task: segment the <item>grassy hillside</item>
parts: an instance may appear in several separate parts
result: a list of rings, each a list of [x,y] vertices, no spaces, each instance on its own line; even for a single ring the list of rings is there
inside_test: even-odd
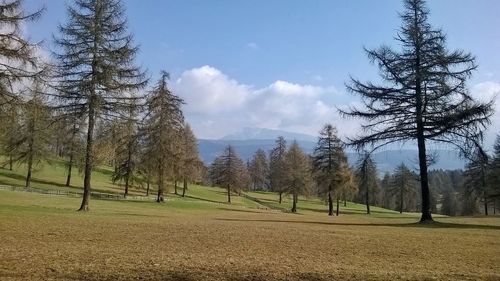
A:
[[[34,188],[38,188],[52,190],[58,190],[83,192],[83,176],[80,172],[79,174],[77,166],[73,168],[72,178],[70,187],[66,187],[65,185],[67,174],[67,168],[65,162],[59,159],[53,159],[48,163],[44,163],[35,169],[31,185]],[[111,179],[112,171],[112,167],[98,166],[92,174],[92,190],[111,193],[122,193],[124,189],[120,186],[112,183]],[[27,172],[26,165],[16,164],[12,172],[4,168],[0,168],[0,184],[19,186],[25,186],[25,177]],[[145,192],[134,188],[130,191],[132,195],[138,195]]]
[[[32,187],[49,190],[57,190],[79,192],[83,192],[83,176],[76,171],[73,172],[71,188],[64,186],[66,179],[66,167],[64,162],[60,160],[53,160],[50,165],[48,164],[41,165],[33,174]],[[224,189],[219,188],[191,185],[188,187],[187,197],[183,198],[173,194],[173,186],[170,185],[167,200],[175,203],[182,202],[188,205],[193,204],[192,209],[198,204],[205,206],[209,203],[218,204],[226,204],[227,199],[227,195]],[[242,196],[233,196],[231,205],[259,209],[268,209],[288,211],[291,205],[291,198],[285,196],[282,204],[278,204],[278,195],[270,192],[247,192]],[[92,187],[93,191],[97,191],[115,194],[122,194],[124,189],[120,184],[115,184],[111,181],[112,167],[101,166],[96,168],[92,175]],[[0,168],[0,184],[18,186],[24,186],[25,182],[26,167],[23,165],[16,165],[13,171]],[[305,198],[301,197],[298,204],[299,212],[312,212],[325,213],[327,208],[325,202],[317,198]],[[341,205],[341,212],[344,214],[362,214],[366,211],[364,205],[347,202],[347,206]],[[379,208],[373,207],[371,212],[383,215],[392,215],[397,214],[396,212]],[[146,190],[136,186],[130,189],[130,195],[145,196]],[[153,199],[156,189],[152,184],[150,193],[151,201]],[[414,216],[412,213],[405,216]]]

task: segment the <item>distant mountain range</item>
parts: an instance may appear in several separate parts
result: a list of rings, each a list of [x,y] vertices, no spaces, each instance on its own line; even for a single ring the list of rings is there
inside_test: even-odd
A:
[[[228,135],[218,140],[213,140],[199,139],[199,148],[202,159],[206,164],[210,164],[215,158],[223,152],[225,147],[229,144],[233,146],[241,158],[246,161],[250,159],[257,149],[262,149],[268,153],[274,147],[276,137],[283,136],[290,144],[293,140],[297,140],[301,148],[307,153],[312,153],[316,143],[316,137],[308,135],[276,130],[253,128],[244,128],[242,131],[234,134]],[[381,174],[387,171],[393,171],[400,163],[405,163],[410,169],[418,169],[418,153],[416,149],[410,149],[391,150],[387,150],[374,153],[373,157]],[[464,168],[464,160],[459,158],[456,152],[448,150],[433,150],[428,152],[436,156],[436,163],[429,167],[431,169],[438,169],[451,170]],[[354,152],[347,152],[348,160],[351,165],[356,164],[359,158],[358,154]]]
[[[262,128],[246,127],[237,133],[226,135],[219,140],[229,140],[233,141],[238,140],[275,140],[279,135],[290,141],[295,140],[300,141],[304,141],[315,142],[317,139],[317,137],[305,134],[289,132],[280,130],[268,129]]]

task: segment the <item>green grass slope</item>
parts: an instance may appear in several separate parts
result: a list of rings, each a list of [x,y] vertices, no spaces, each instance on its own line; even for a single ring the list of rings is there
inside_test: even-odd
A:
[[[71,187],[64,186],[66,179],[66,165],[64,161],[57,159],[51,161],[50,165],[46,163],[37,168],[34,172],[31,187],[39,189],[55,191],[66,191],[79,193],[83,192],[83,177],[76,168],[73,171]],[[173,186],[170,184],[167,196],[168,205],[178,206],[182,208],[198,208],[211,208],[213,204],[219,208],[227,205],[227,192],[222,188],[193,185],[189,185],[186,198],[174,194]],[[238,207],[274,210],[288,212],[291,206],[291,197],[284,194],[282,204],[278,204],[278,195],[271,192],[246,192],[239,196],[232,196],[231,208]],[[119,195],[123,194],[124,189],[122,185],[111,182],[112,168],[107,166],[98,166],[92,174],[92,190],[94,191]],[[13,171],[0,167],[0,185],[6,185],[23,187],[25,183],[26,165],[15,165]],[[317,213],[323,215],[327,212],[326,201],[313,197],[299,197],[298,213]],[[340,210],[341,214],[365,214],[366,210],[364,205],[348,202],[345,207],[341,201]],[[415,217],[417,214],[407,213],[402,215],[394,211],[373,207],[371,211],[373,216],[380,217],[388,216]],[[132,196],[129,201],[137,200],[141,196],[146,196],[146,190],[138,186],[132,186],[129,191]],[[152,184],[149,198],[144,197],[141,201],[153,201],[156,188]]]

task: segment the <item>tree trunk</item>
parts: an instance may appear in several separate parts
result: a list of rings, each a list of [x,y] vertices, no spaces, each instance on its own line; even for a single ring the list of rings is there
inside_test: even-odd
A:
[[[291,211],[292,213],[296,213],[297,211],[297,201],[298,197],[295,191],[292,196],[292,207]]]
[[[125,178],[125,185],[124,198],[127,198],[129,189],[129,177],[128,172]]]
[[[401,215],[403,211],[403,201],[404,203],[403,199],[404,201],[403,195],[404,197],[404,185],[401,186],[400,195],[400,206],[399,210]]]
[[[340,199],[337,195],[336,208],[336,216],[339,216],[339,211]]]
[[[156,202],[158,202],[159,203],[164,201],[163,194],[163,188],[159,185],[158,187],[157,198]]]
[[[158,184],[158,187],[157,198],[156,202],[161,203],[159,202],[164,202],[164,189],[163,184],[162,182]]]
[[[165,184],[163,180],[163,174],[164,176],[163,168],[163,164],[164,162],[162,157],[161,156],[158,165],[158,195],[156,198],[156,202],[158,202],[159,203],[164,201],[163,196],[163,192],[165,188]]]
[[[164,202],[164,186],[163,175],[162,162],[160,159],[159,170],[158,168],[159,173],[158,182],[158,188],[157,201],[158,203],[163,202]]]
[[[28,168],[26,180],[26,185],[25,183],[26,188],[29,188],[32,174],[34,151],[34,140],[35,142],[34,135],[35,131],[34,120],[31,120],[29,130],[30,128],[30,134],[28,148],[28,164],[27,162]]]
[[[182,197],[185,197],[186,192],[188,184],[187,185],[187,180],[185,177],[183,180],[183,184]]]
[[[486,173],[484,165],[482,165],[481,170],[481,175],[483,192],[484,202],[484,207],[485,215],[488,216],[488,197],[486,187],[486,181],[485,176],[486,178]]]
[[[231,203],[231,189],[229,185],[227,187],[227,193],[228,203]]]
[[[177,181],[174,177],[174,191],[175,195],[178,195],[177,186]]]
[[[12,171],[13,169],[13,157],[11,153],[9,156],[9,170]]]
[[[347,205],[346,199],[344,197],[344,207],[348,206]]]
[[[485,215],[488,216],[488,203],[486,193],[485,191],[484,200],[484,207]]]
[[[430,192],[428,182],[428,172],[425,141],[423,117],[423,100],[421,72],[420,47],[420,42],[417,42],[416,46],[415,77],[416,113],[416,118],[417,138],[419,157],[419,162],[422,202],[421,217],[420,222],[426,222],[433,221],[430,206]],[[419,17],[415,17],[416,20]]]
[[[133,143],[132,140],[133,139],[130,139],[127,146],[127,162],[126,169],[125,187],[124,198],[127,198],[129,189],[130,179],[132,172],[131,168]]]
[[[329,216],[333,216],[333,201],[331,192],[331,188],[330,186],[328,193],[328,208],[329,212],[328,213]]]
[[[32,175],[33,157],[31,152],[28,161],[28,169],[27,173],[25,186],[26,188],[30,188],[30,183]]]
[[[67,177],[65,186],[69,187],[71,182],[72,169],[73,163],[73,152],[71,152],[68,164]]]
[[[370,214],[370,210],[369,197],[369,188],[367,184],[366,189],[366,195],[365,193],[366,204],[367,214]]]
[[[93,165],[93,148],[94,136],[93,138],[95,123],[95,108],[94,101],[95,97],[91,97],[89,103],[88,122],[87,141],[85,161],[84,174],[84,192],[81,205],[78,211],[89,211],[89,206],[91,187],[91,177]]]
[[[282,204],[282,192],[279,192],[279,204]]]

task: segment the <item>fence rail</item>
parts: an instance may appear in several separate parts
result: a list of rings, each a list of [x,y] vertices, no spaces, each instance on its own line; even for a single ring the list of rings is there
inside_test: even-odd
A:
[[[17,186],[5,185],[0,185],[0,190],[4,190],[22,192],[28,192],[44,194],[49,195],[55,195],[73,197],[79,197],[83,196],[83,192],[70,191],[66,191],[57,189],[52,190],[35,188],[29,188]],[[153,197],[141,196],[129,196],[125,199],[123,195],[117,194],[107,193],[91,191],[90,195],[92,198],[110,200],[153,200]]]

